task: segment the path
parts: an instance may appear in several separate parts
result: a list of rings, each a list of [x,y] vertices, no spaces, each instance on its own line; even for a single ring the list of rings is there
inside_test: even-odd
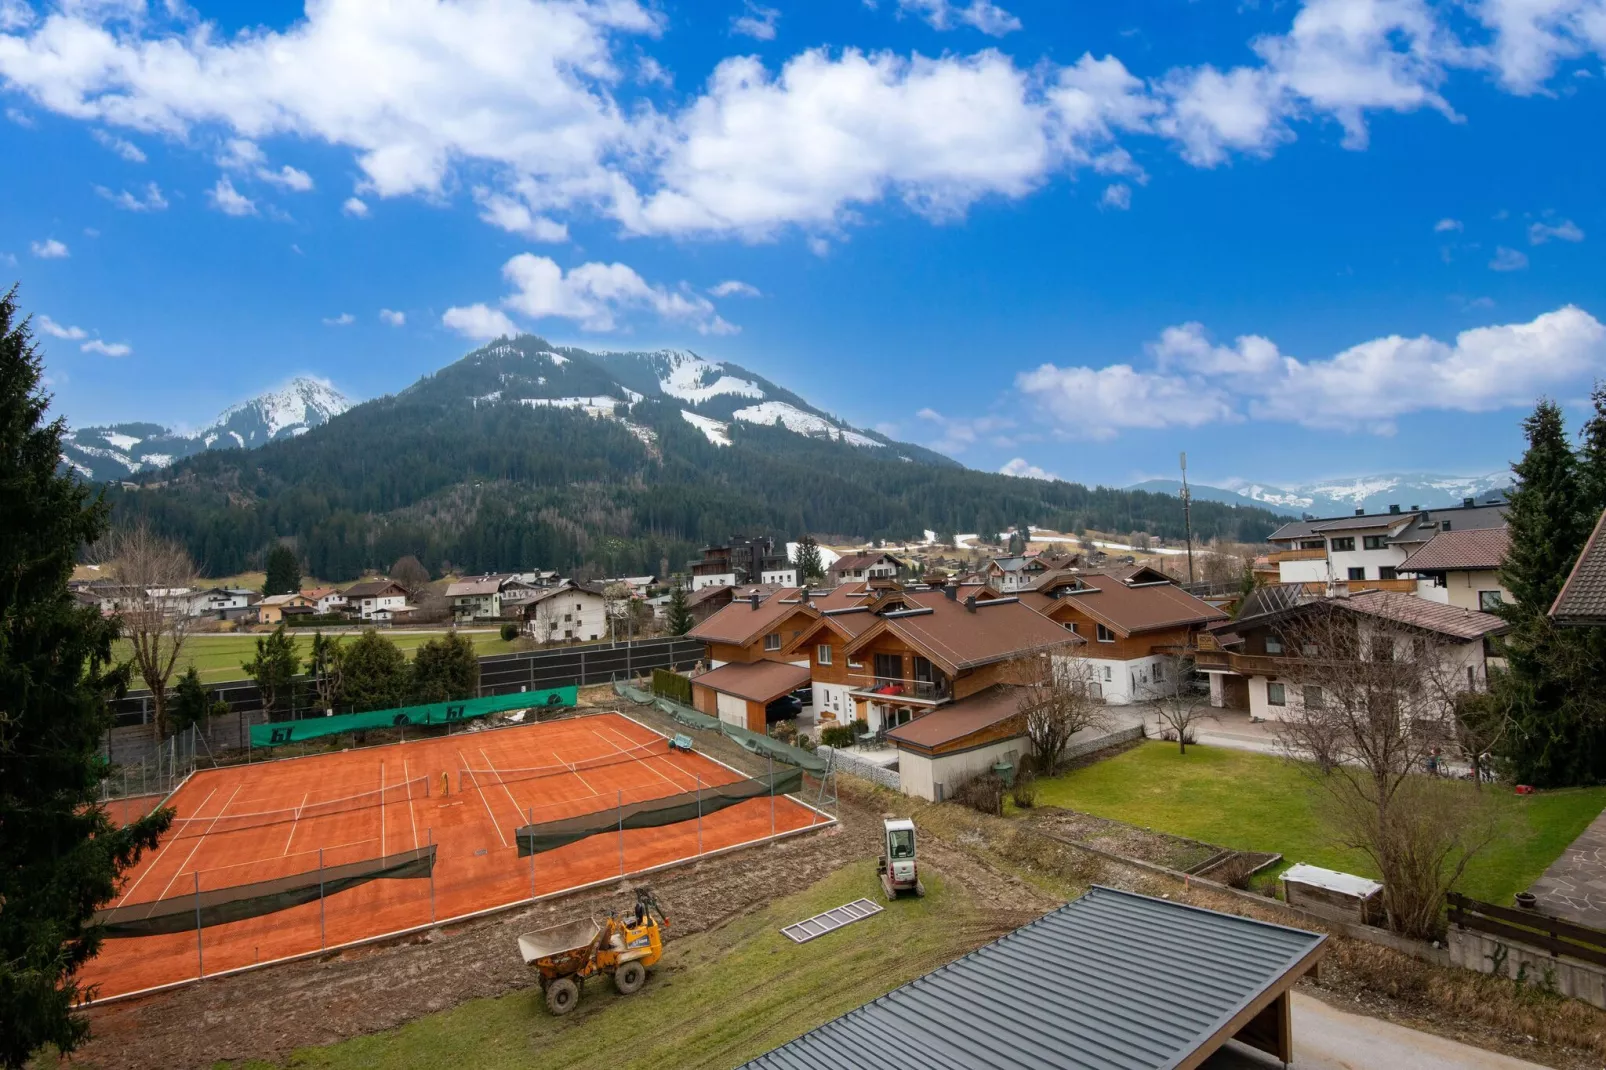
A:
[[[1293,995],[1294,1070],[1542,1070],[1540,1065],[1480,1049],[1382,1020],[1344,1012],[1297,991]],[[1281,1066],[1275,1059],[1236,1044],[1215,1054],[1203,1064],[1204,1070],[1267,1070]]]
[[[1529,889],[1538,899],[1538,908],[1541,912],[1593,928],[1606,930],[1606,811],[1603,811]]]

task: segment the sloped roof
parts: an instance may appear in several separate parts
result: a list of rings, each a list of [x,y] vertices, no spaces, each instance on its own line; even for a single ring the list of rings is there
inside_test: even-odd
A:
[[[1441,531],[1412,553],[1399,565],[1399,571],[1430,571],[1483,570],[1500,568],[1510,542],[1506,527],[1493,528]]]
[[[1565,625],[1583,625],[1606,624],[1606,534],[1606,512],[1603,512],[1548,613],[1557,623]]]
[[[779,589],[767,595],[759,595],[759,605],[755,608],[747,598],[738,598],[711,615],[687,633],[688,637],[706,642],[745,645],[770,631],[790,615],[799,611],[812,612],[799,600],[800,588],[788,587]]]
[[[845,555],[839,558],[827,567],[827,571],[838,573],[866,569],[886,559],[898,567],[903,567],[903,562],[889,553],[883,552],[872,552]]]
[[[863,648],[874,635],[889,632],[915,648],[951,675],[960,671],[1051,648],[1082,642],[1081,640],[1013,596],[976,602],[975,610],[968,608],[964,599],[949,599],[943,591],[904,591],[903,600],[908,607],[930,611],[911,615],[880,616],[874,624],[846,646],[849,653]]]
[[[1507,623],[1494,615],[1439,603],[1403,593],[1384,591],[1367,591],[1344,598],[1330,599],[1325,603],[1346,611],[1362,614],[1464,640],[1474,640],[1490,634],[1499,634],[1508,629]]]
[[[766,704],[807,684],[811,675],[810,667],[775,661],[762,660],[754,663],[730,663],[692,678],[694,684],[710,687],[718,691]]]
[[[361,581],[347,588],[344,593],[347,598],[368,598],[384,596],[391,593],[393,588],[396,592],[405,595],[405,590],[400,584],[388,579],[377,579]]]
[[[918,717],[888,732],[888,739],[921,748],[930,749],[960,740],[974,733],[994,726],[1020,715],[1021,688],[1003,685],[994,685],[968,697]]]
[[[502,581],[494,576],[480,579],[454,582],[449,585],[445,593],[448,598],[497,594],[501,588]]]
[[[1046,593],[1030,592],[1021,598],[1035,610],[1046,615],[1063,604],[1072,604],[1094,619],[1125,637],[1135,633],[1196,624],[1207,624],[1228,619],[1228,614],[1170,583],[1160,583],[1129,586],[1114,576],[1097,573],[1083,573],[1078,576],[1085,586],[1085,590],[1069,591],[1057,599]]]
[[[971,1067],[1044,1067],[1134,1070],[1190,1065],[1225,1044],[1233,1023],[1269,1004],[1321,957],[1326,936],[1095,885],[1081,897],[1031,923],[747,1063],[741,1070],[952,1070]]]

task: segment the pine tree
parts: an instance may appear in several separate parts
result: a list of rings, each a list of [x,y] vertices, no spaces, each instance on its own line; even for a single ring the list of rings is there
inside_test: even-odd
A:
[[[431,703],[476,697],[479,684],[479,663],[471,641],[454,630],[445,635],[433,638],[421,645],[415,654],[412,666],[412,701],[419,703]]]
[[[691,630],[694,624],[685,588],[677,583],[671,590],[666,613],[666,622],[668,634],[672,636],[682,636]]]
[[[1606,508],[1606,383],[1596,380],[1592,394],[1593,413],[1581,432],[1578,457],[1580,506],[1586,523],[1592,524]]]
[[[1529,447],[1513,469],[1516,480],[1507,511],[1509,545],[1499,580],[1515,599],[1498,611],[1512,626],[1504,641],[1508,668],[1490,679],[1495,702],[1510,712],[1513,726],[1503,750],[1512,774],[1520,781],[1541,786],[1557,786],[1599,779],[1606,771],[1606,754],[1588,676],[1596,663],[1589,652],[1596,642],[1587,630],[1571,631],[1556,628],[1547,615],[1588,533],[1576,460],[1568,443],[1559,406],[1544,400],[1523,424]]]
[[[263,709],[271,716],[281,703],[292,698],[293,680],[300,668],[300,659],[293,639],[288,633],[285,625],[281,623],[272,634],[256,639],[254,658],[250,662],[242,663],[242,670],[255,682],[260,693]]]
[[[88,1024],[70,1012],[82,996],[76,973],[96,954],[102,936],[91,923],[92,913],[112,899],[122,876],[171,824],[172,810],[163,808],[126,826],[116,827],[98,801],[98,784],[109,766],[99,747],[112,722],[106,699],[128,682],[126,668],[112,669],[112,644],[119,628],[91,606],[77,606],[67,587],[78,551],[107,533],[109,509],[72,476],[58,473],[65,422],[44,423],[49,397],[40,390],[42,367],[26,321],[18,324],[15,289],[0,297],[0,634],[0,1066],[22,1067],[42,1044],[71,1052],[88,1034]]]
[[[812,535],[805,534],[798,541],[795,562],[800,582],[807,585],[822,581],[824,577],[824,570],[818,544]]]
[[[192,725],[204,728],[212,713],[213,703],[195,667],[191,665],[180,677],[173,690],[170,705],[170,722],[175,733],[187,731]]]
[[[281,543],[275,545],[269,553],[266,565],[266,575],[263,592],[267,596],[298,593],[300,589],[301,577],[300,563],[294,551],[287,545]]]
[[[343,663],[339,702],[342,707],[358,712],[399,707],[404,704],[411,684],[410,672],[405,656],[392,641],[369,628],[347,647]]]

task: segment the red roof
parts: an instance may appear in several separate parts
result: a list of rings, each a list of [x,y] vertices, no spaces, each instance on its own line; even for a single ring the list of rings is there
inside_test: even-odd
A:
[[[1456,530],[1440,532],[1404,560],[1399,567],[1400,572],[1413,571],[1490,570],[1500,568],[1510,543],[1506,527],[1492,528]]]
[[[752,663],[731,663],[692,678],[693,683],[742,698],[766,704],[807,684],[811,675],[809,667],[774,661],[761,661]]]
[[[757,594],[758,606],[753,606],[751,597],[736,599],[687,632],[688,637],[706,642],[745,645],[771,631],[790,615],[801,610],[811,613],[799,598],[800,590],[796,588],[782,588],[767,596]]]
[[[888,732],[887,738],[897,743],[927,750],[955,742],[1021,715],[1021,689],[1004,685],[994,685],[976,694],[914,719]]]
[[[1086,589],[1078,591],[1068,591],[1058,599],[1046,593],[1028,592],[1021,599],[1040,613],[1047,615],[1063,604],[1074,605],[1093,619],[1125,637],[1135,633],[1227,620],[1228,614],[1171,583],[1140,584],[1132,587],[1113,576],[1099,573],[1081,573],[1077,576]]]

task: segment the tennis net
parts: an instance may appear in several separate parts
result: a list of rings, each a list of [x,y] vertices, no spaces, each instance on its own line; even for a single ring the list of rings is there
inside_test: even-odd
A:
[[[396,804],[406,805],[410,800],[429,797],[429,777],[420,777],[363,793],[335,799],[307,802],[299,806],[279,810],[174,819],[170,831],[176,837],[209,835],[294,822],[339,813]]]
[[[507,784],[578,773],[608,766],[640,761],[656,756],[666,755],[670,752],[669,739],[660,738],[637,746],[589,759],[537,767],[515,768],[464,769],[459,772],[459,790],[499,788]]]

